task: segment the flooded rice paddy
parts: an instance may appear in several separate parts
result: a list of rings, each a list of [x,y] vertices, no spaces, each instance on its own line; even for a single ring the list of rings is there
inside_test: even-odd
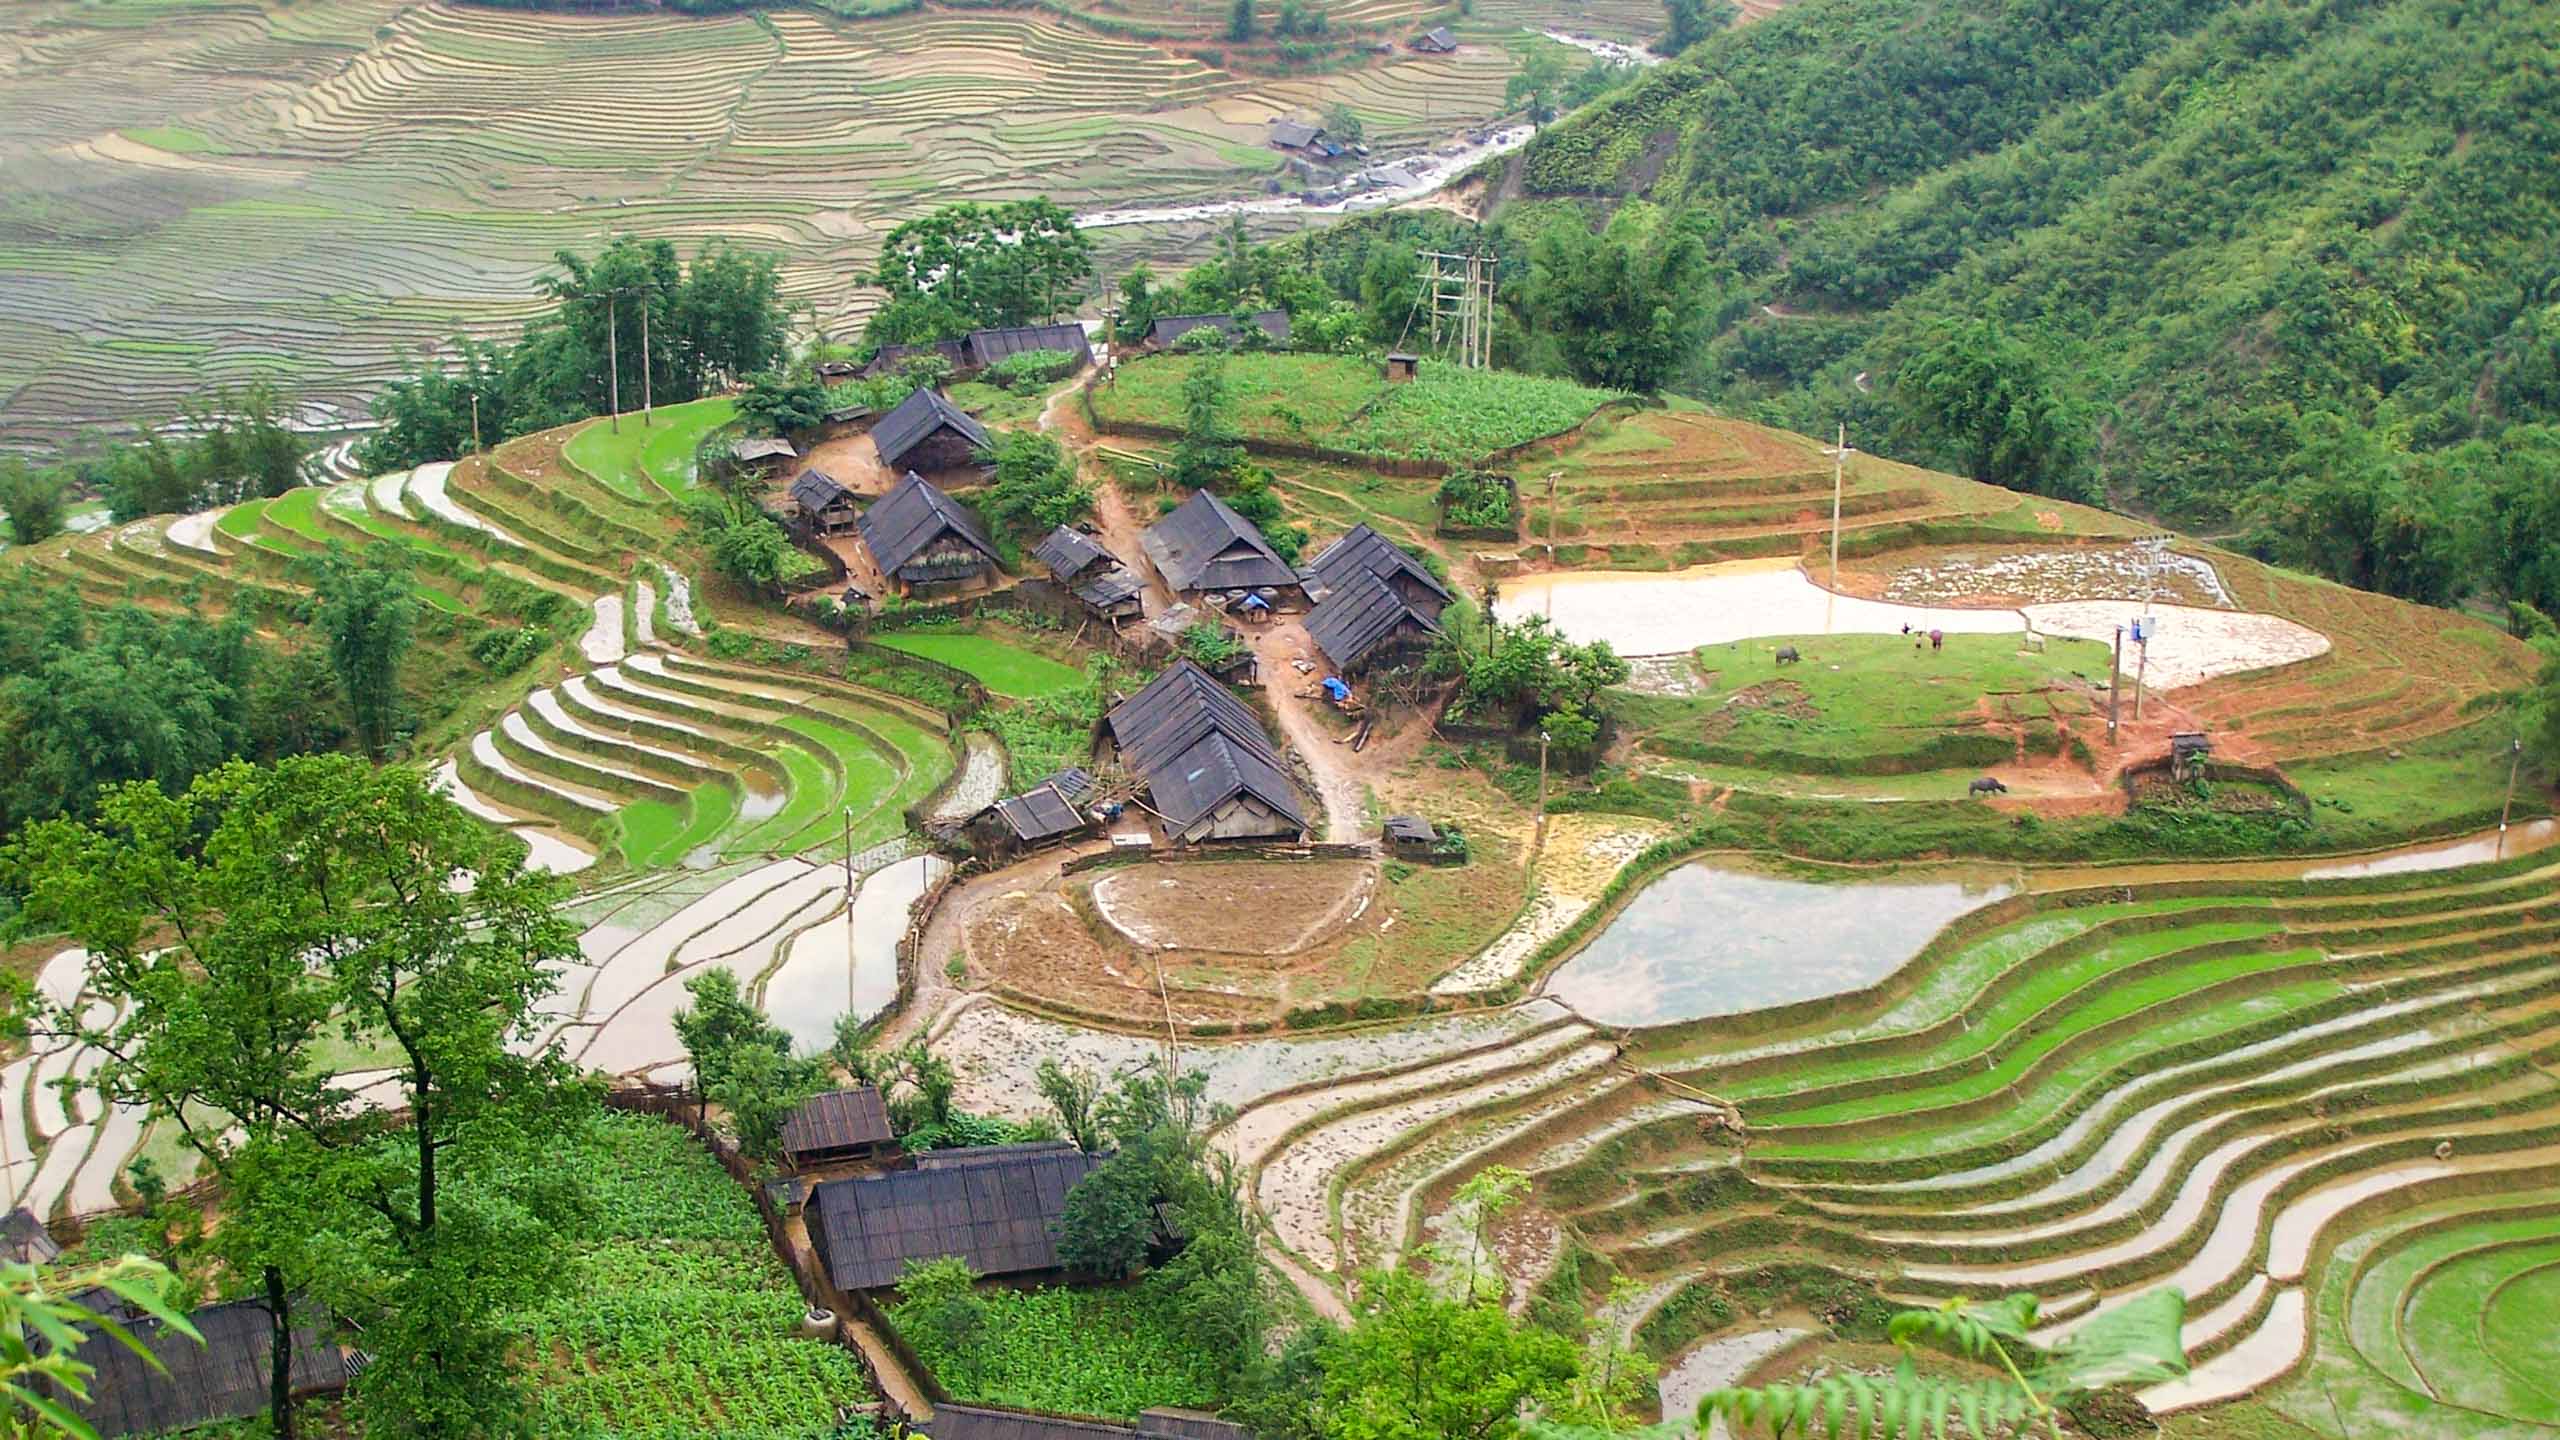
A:
[[[1543,992],[1598,1024],[1646,1027],[1737,1014],[1863,989],[1894,973],[1952,920],[2016,891],[2014,872],[1948,868],[1864,881],[1824,881],[1775,875],[1729,858],[1707,858],[1681,866],[1649,884],[1546,982]]]

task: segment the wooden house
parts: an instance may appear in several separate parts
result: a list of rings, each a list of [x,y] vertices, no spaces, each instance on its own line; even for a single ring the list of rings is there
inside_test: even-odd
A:
[[[992,449],[993,441],[982,425],[937,390],[921,387],[874,423],[871,436],[882,467],[892,473],[909,470],[930,474],[982,467],[981,457]]]
[[[1448,26],[1437,26],[1413,38],[1409,43],[1413,50],[1423,53],[1441,54],[1454,53],[1459,47],[1454,33]]]
[[[1059,1269],[1057,1225],[1064,1213],[1066,1193],[1103,1161],[1063,1141],[923,1153],[915,1169],[822,1183],[812,1189],[804,1214],[812,1241],[835,1287],[848,1293],[894,1286],[909,1260],[959,1257],[981,1276],[998,1277],[1040,1273]]]
[[[1416,607],[1370,570],[1355,570],[1308,613],[1304,623],[1308,636],[1339,675],[1355,675],[1371,669],[1418,663],[1441,632],[1434,615]]]
[[[1432,572],[1410,553],[1364,523],[1354,527],[1316,555],[1304,569],[1309,596],[1320,602],[1330,593],[1344,587],[1356,574],[1364,572],[1378,577],[1407,604],[1435,621],[1451,600],[1451,592]]]
[[[1117,623],[1143,614],[1143,581],[1129,572],[1094,536],[1067,526],[1059,526],[1035,546],[1031,554],[1091,615]]]
[[[1042,325],[984,329],[971,332],[962,343],[971,369],[982,369],[1018,354],[1046,351],[1061,352],[1073,357],[1071,372],[1083,369],[1092,362],[1091,339],[1082,325],[1071,321]]]
[[[1052,774],[1017,795],[1004,798],[972,818],[965,829],[974,852],[991,860],[1003,861],[1047,847],[1076,840],[1093,832],[1099,824],[1085,803],[1095,787],[1092,775],[1083,769],[1071,768]]]
[[[1397,352],[1387,355],[1385,365],[1385,378],[1392,383],[1407,383],[1418,378],[1419,357],[1411,353]]]
[[[804,1103],[786,1119],[781,1132],[782,1147],[790,1164],[799,1167],[877,1158],[895,1154],[898,1147],[880,1090],[867,1086],[816,1095]]]
[[[804,471],[794,479],[789,489],[789,497],[804,523],[812,533],[823,536],[838,534],[857,526],[860,513],[858,499],[852,491],[822,471],[813,468]]]
[[[862,513],[857,523],[862,538],[885,582],[907,596],[935,596],[956,594],[987,587],[996,575],[998,562],[994,543],[976,513],[912,471],[905,478]]]
[[[1308,833],[1305,811],[1283,761],[1258,718],[1202,667],[1184,657],[1106,714],[1102,727],[1107,756],[1131,769],[1146,787],[1149,808],[1172,843],[1299,841]]]
[[[1198,491],[1141,535],[1141,546],[1167,587],[1179,595],[1217,593],[1232,601],[1268,589],[1267,603],[1301,605],[1306,596],[1298,572],[1278,556],[1258,529],[1210,491]]]
[[[116,1308],[110,1297],[105,1312],[148,1352],[148,1359],[102,1335],[94,1335],[78,1350],[82,1363],[97,1367],[88,1384],[91,1400],[83,1404],[56,1393],[53,1397],[105,1437],[156,1435],[260,1415],[268,1408],[274,1316],[261,1300],[240,1300],[194,1310],[186,1318],[202,1338],[192,1339],[147,1316]],[[307,1302],[296,1303],[289,1385],[297,1398],[342,1390],[350,1379],[348,1358],[328,1340],[323,1317]]]

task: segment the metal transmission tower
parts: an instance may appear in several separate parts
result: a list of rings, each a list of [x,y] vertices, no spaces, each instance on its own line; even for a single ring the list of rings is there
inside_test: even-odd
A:
[[[1440,353],[1444,345],[1454,345],[1457,361],[1463,368],[1489,369],[1494,315],[1494,257],[1425,251],[1418,253],[1430,266],[1427,295],[1431,309],[1433,350]]]

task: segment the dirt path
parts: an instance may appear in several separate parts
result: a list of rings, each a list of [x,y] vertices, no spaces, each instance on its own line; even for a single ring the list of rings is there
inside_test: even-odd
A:
[[[1359,838],[1364,822],[1365,794],[1356,757],[1345,740],[1340,743],[1312,713],[1319,701],[1302,698],[1297,692],[1314,687],[1324,671],[1299,619],[1289,617],[1243,631],[1257,650],[1261,683],[1289,747],[1303,757],[1314,780],[1325,815],[1324,840],[1347,841]],[[1318,669],[1302,674],[1290,661],[1301,657],[1317,663]]]
[[[1106,547],[1135,575],[1145,583],[1142,599],[1143,614],[1152,617],[1175,605],[1175,597],[1145,563],[1140,536],[1153,517],[1141,518],[1141,511],[1120,490],[1110,473],[1092,459],[1090,450],[1098,441],[1076,401],[1077,387],[1071,386],[1059,390],[1045,405],[1038,423],[1041,430],[1055,436],[1077,460],[1081,475],[1095,490],[1094,520]]]

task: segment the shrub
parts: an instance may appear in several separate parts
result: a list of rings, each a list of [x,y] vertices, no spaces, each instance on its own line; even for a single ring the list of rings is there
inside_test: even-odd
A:
[[[1439,488],[1438,496],[1443,508],[1444,523],[1459,528],[1503,529],[1516,525],[1515,498],[1510,480],[1498,474],[1468,469],[1452,470]]]
[[[1072,352],[1055,349],[1038,349],[1017,353],[989,366],[981,378],[987,383],[999,386],[1019,394],[1029,394],[1072,373],[1079,363]]]
[[[494,674],[507,675],[518,672],[540,655],[549,645],[551,638],[549,632],[530,624],[509,629],[495,629],[484,632],[470,643],[469,650],[473,658]]]

